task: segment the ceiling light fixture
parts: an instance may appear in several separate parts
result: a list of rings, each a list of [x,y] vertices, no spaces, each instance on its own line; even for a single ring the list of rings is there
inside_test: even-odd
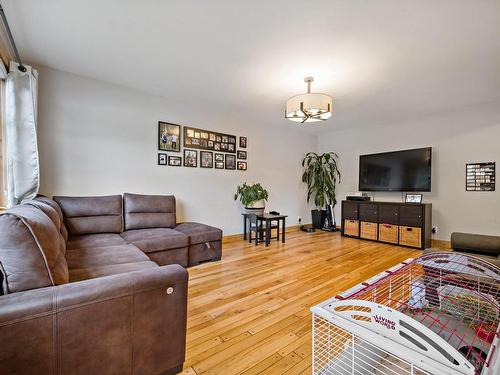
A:
[[[326,94],[320,93],[311,93],[311,84],[315,79],[312,77],[307,77],[303,80],[307,83],[307,93],[294,96],[287,100],[286,106],[285,117],[290,120],[296,122],[307,123],[311,122],[324,121],[328,119],[332,116],[332,97]]]

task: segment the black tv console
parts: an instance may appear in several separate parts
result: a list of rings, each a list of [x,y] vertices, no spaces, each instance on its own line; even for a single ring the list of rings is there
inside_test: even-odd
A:
[[[420,204],[385,202],[372,202],[344,201],[342,202],[342,235],[349,237],[376,241],[423,249],[431,247],[432,221],[432,204]]]

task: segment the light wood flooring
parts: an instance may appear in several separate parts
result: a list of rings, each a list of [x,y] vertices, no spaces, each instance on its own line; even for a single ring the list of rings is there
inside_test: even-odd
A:
[[[208,374],[226,375],[235,374],[311,374],[311,320],[310,307],[408,258],[419,256],[421,251],[373,242],[343,238],[337,233],[318,232],[311,234],[295,231],[288,234],[286,244],[274,242],[267,248],[262,244],[256,246],[240,239],[224,240],[222,261],[204,264],[189,269],[188,325],[186,359],[183,373],[195,375]]]

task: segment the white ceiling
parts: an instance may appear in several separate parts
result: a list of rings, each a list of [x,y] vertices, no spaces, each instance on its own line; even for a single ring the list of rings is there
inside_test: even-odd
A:
[[[307,0],[201,0],[197,1],[179,0],[2,0],[3,4],[22,57],[26,61],[127,86],[173,99],[191,102],[195,111],[197,106],[215,105],[223,113],[227,109],[258,120],[264,124],[300,127],[283,119],[284,104],[287,98],[305,90],[304,77],[312,74],[316,80],[312,90],[330,93],[334,98],[334,117],[325,123],[301,126],[314,133],[338,128],[397,122],[405,119],[476,104],[500,100],[500,0],[425,0],[417,1]]]

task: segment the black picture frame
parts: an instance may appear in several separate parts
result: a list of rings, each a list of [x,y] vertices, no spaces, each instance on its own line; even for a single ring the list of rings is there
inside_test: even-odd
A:
[[[203,129],[184,126],[183,135],[183,146],[202,150],[215,151],[220,151],[232,153],[236,154],[236,143],[237,137],[233,135],[215,132]]]
[[[158,165],[162,165],[163,166],[167,165],[167,154],[163,153],[158,153]]]
[[[247,160],[247,151],[238,150],[237,153],[237,159],[243,160]]]
[[[215,169],[225,169],[225,165],[224,161],[216,161],[215,164]]]
[[[220,153],[215,153],[214,161],[217,162],[224,162],[224,154]]]
[[[169,166],[180,167],[182,166],[182,157],[180,156],[170,156],[169,154],[168,159],[168,164]]]
[[[181,125],[160,121],[158,123],[158,150],[162,151],[175,152],[180,152],[181,142]]]
[[[197,150],[188,149],[184,149],[184,167],[191,167],[196,168],[198,165],[198,154]],[[194,154],[194,163],[192,162],[193,152]]]
[[[213,168],[214,158],[213,156],[213,152],[209,151],[200,151],[199,154],[200,154],[199,159],[200,157],[200,167],[203,168]],[[205,157],[208,157],[208,159],[205,159]]]
[[[491,192],[495,191],[496,169],[496,162],[478,162],[474,163],[466,163],[466,191],[486,192],[490,191]]]
[[[418,204],[422,203],[423,198],[423,194],[415,193],[407,193],[405,196],[405,203],[416,203]]]
[[[247,137],[240,136],[239,139],[239,147],[242,148],[247,148]]]
[[[230,170],[235,170],[236,168],[236,155],[230,154],[226,154],[225,157],[225,169]]]
[[[247,169],[247,162],[245,161],[237,161],[237,169],[239,170],[246,171]]]

